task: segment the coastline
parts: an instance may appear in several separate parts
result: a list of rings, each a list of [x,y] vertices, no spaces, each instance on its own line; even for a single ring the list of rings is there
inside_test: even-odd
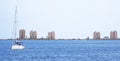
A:
[[[54,39],[54,40],[61,40],[61,41],[67,40],[67,41],[74,41],[74,40],[77,40],[78,41],[120,40],[120,39]],[[50,40],[50,39],[0,39],[0,42],[1,40],[38,40],[38,41],[41,41],[41,40]],[[52,39],[51,40],[52,40]]]

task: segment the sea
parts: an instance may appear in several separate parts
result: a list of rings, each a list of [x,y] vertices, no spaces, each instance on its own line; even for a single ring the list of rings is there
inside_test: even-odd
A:
[[[12,40],[0,40],[0,61],[120,61],[120,40],[24,40],[22,41],[24,46],[25,46],[25,49],[23,50],[12,50],[10,49],[11,47],[14,43],[14,41]]]

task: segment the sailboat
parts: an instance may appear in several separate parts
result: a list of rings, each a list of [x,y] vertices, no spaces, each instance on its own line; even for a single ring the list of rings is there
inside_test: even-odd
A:
[[[16,5],[15,12],[15,19],[14,24],[15,30],[14,28],[15,33],[14,31],[15,38],[14,45],[12,45],[11,49],[14,50],[21,50],[25,48],[24,45],[23,46],[21,42],[17,40],[16,36],[17,24],[17,17],[16,19],[17,15],[17,7]]]

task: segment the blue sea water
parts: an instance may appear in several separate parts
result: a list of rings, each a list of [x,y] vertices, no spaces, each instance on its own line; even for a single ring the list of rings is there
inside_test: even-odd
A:
[[[120,40],[98,40],[100,41],[96,40],[81,40],[83,41],[77,40],[72,40],[74,41],[66,40],[24,40],[23,42],[25,46],[25,49],[23,50],[12,50],[10,49],[13,43],[13,41],[9,40],[4,40],[2,41],[1,39],[0,44],[0,61],[120,61]]]

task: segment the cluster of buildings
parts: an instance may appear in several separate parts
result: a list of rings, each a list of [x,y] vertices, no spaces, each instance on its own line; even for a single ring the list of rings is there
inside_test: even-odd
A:
[[[117,31],[111,31],[110,34],[110,39],[109,36],[105,36],[103,39],[107,39],[116,40],[118,39]],[[101,37],[101,33],[100,32],[96,32],[96,30],[93,34],[93,39],[98,40],[102,39]]]
[[[27,38],[26,33],[27,32],[23,29],[22,29],[20,30],[19,31],[19,39],[35,39],[33,40],[38,39],[37,36],[37,31],[32,31],[34,30],[30,31],[30,32],[29,36],[30,34],[29,38]],[[47,38],[41,38],[44,39],[51,40],[55,40],[55,32],[53,31],[51,32],[49,32]]]
[[[101,38],[101,33],[99,32],[95,32],[97,31],[93,32],[93,39],[96,40],[106,39],[107,41],[107,39],[116,40],[118,39],[117,31],[111,31],[110,33],[110,37],[108,36],[103,37],[105,38]],[[27,38],[26,33],[27,32],[23,29],[22,29],[20,30],[19,31],[19,39],[36,39],[40,39],[38,38],[37,37],[37,31],[32,31],[34,30],[30,31],[29,36],[29,38]],[[46,38],[41,38],[42,39],[51,40],[55,40],[55,32],[53,31],[49,32],[48,33],[48,34]],[[89,39],[89,38],[90,37],[86,38]]]

